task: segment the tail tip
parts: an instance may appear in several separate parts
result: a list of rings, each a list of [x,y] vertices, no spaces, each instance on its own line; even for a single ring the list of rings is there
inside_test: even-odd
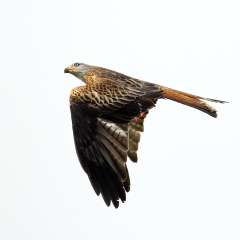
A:
[[[217,111],[215,109],[211,114],[212,117],[217,118]]]

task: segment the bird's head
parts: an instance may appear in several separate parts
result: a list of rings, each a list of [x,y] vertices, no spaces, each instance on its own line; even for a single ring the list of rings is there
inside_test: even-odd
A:
[[[82,63],[75,62],[77,63],[74,63],[64,69],[64,73],[69,73],[73,75],[82,80],[83,80],[83,77],[86,72],[90,69],[90,66],[86,64]]]

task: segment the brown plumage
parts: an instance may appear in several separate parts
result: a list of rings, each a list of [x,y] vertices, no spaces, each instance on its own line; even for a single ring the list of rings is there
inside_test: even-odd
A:
[[[74,138],[76,150],[79,160],[91,183],[97,195],[101,194],[106,204],[109,206],[111,201],[116,208],[119,206],[119,198],[123,203],[126,199],[126,194],[130,189],[130,181],[128,171],[126,164],[128,156],[134,162],[138,160],[137,152],[140,139],[140,133],[143,132],[143,126],[144,120],[151,108],[154,107],[158,99],[163,98],[169,99],[184,104],[202,111],[214,117],[217,117],[216,110],[207,104],[206,101],[224,103],[224,101],[216,100],[197,96],[133,78],[111,70],[99,67],[87,65],[82,63],[74,63],[65,69],[64,73],[71,73],[86,83],[86,85],[74,88],[71,92],[70,99],[70,105]]]

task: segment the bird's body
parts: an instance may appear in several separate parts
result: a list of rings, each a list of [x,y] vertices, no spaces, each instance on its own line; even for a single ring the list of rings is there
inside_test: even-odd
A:
[[[71,92],[70,99],[70,104],[75,144],[76,149],[79,160],[89,179],[95,191],[98,195],[101,193],[105,202],[109,206],[111,201],[115,207],[118,207],[120,198],[123,203],[126,199],[126,194],[130,189],[130,181],[126,163],[128,157],[135,162],[137,161],[137,151],[140,138],[140,134],[143,130],[143,122],[150,109],[155,106],[158,99],[163,98],[167,98],[198,109],[216,118],[216,110],[209,106],[204,100],[223,103],[222,101],[200,97],[168,88],[152,83],[142,81],[108,69],[84,64],[75,63],[64,70],[74,75],[84,81],[86,85],[74,88]]]

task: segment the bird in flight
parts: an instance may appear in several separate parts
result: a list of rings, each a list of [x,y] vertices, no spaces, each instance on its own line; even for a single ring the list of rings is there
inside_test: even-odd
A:
[[[70,105],[72,124],[75,146],[78,158],[92,185],[97,195],[101,194],[107,206],[112,203],[116,209],[119,205],[119,199],[123,202],[126,200],[126,194],[130,189],[130,179],[126,163],[128,158],[135,162],[138,160],[137,152],[140,139],[140,134],[143,130],[144,120],[148,114],[150,109],[154,107],[158,99],[169,99],[197,109],[208,114],[213,117],[217,117],[217,113],[215,109],[207,104],[206,102],[226,103],[224,101],[201,97],[169,88],[156,84],[140,80],[105,68],[89,65],[82,63],[75,63],[65,68],[64,72],[69,73],[82,80],[86,84],[72,89],[70,96]]]

